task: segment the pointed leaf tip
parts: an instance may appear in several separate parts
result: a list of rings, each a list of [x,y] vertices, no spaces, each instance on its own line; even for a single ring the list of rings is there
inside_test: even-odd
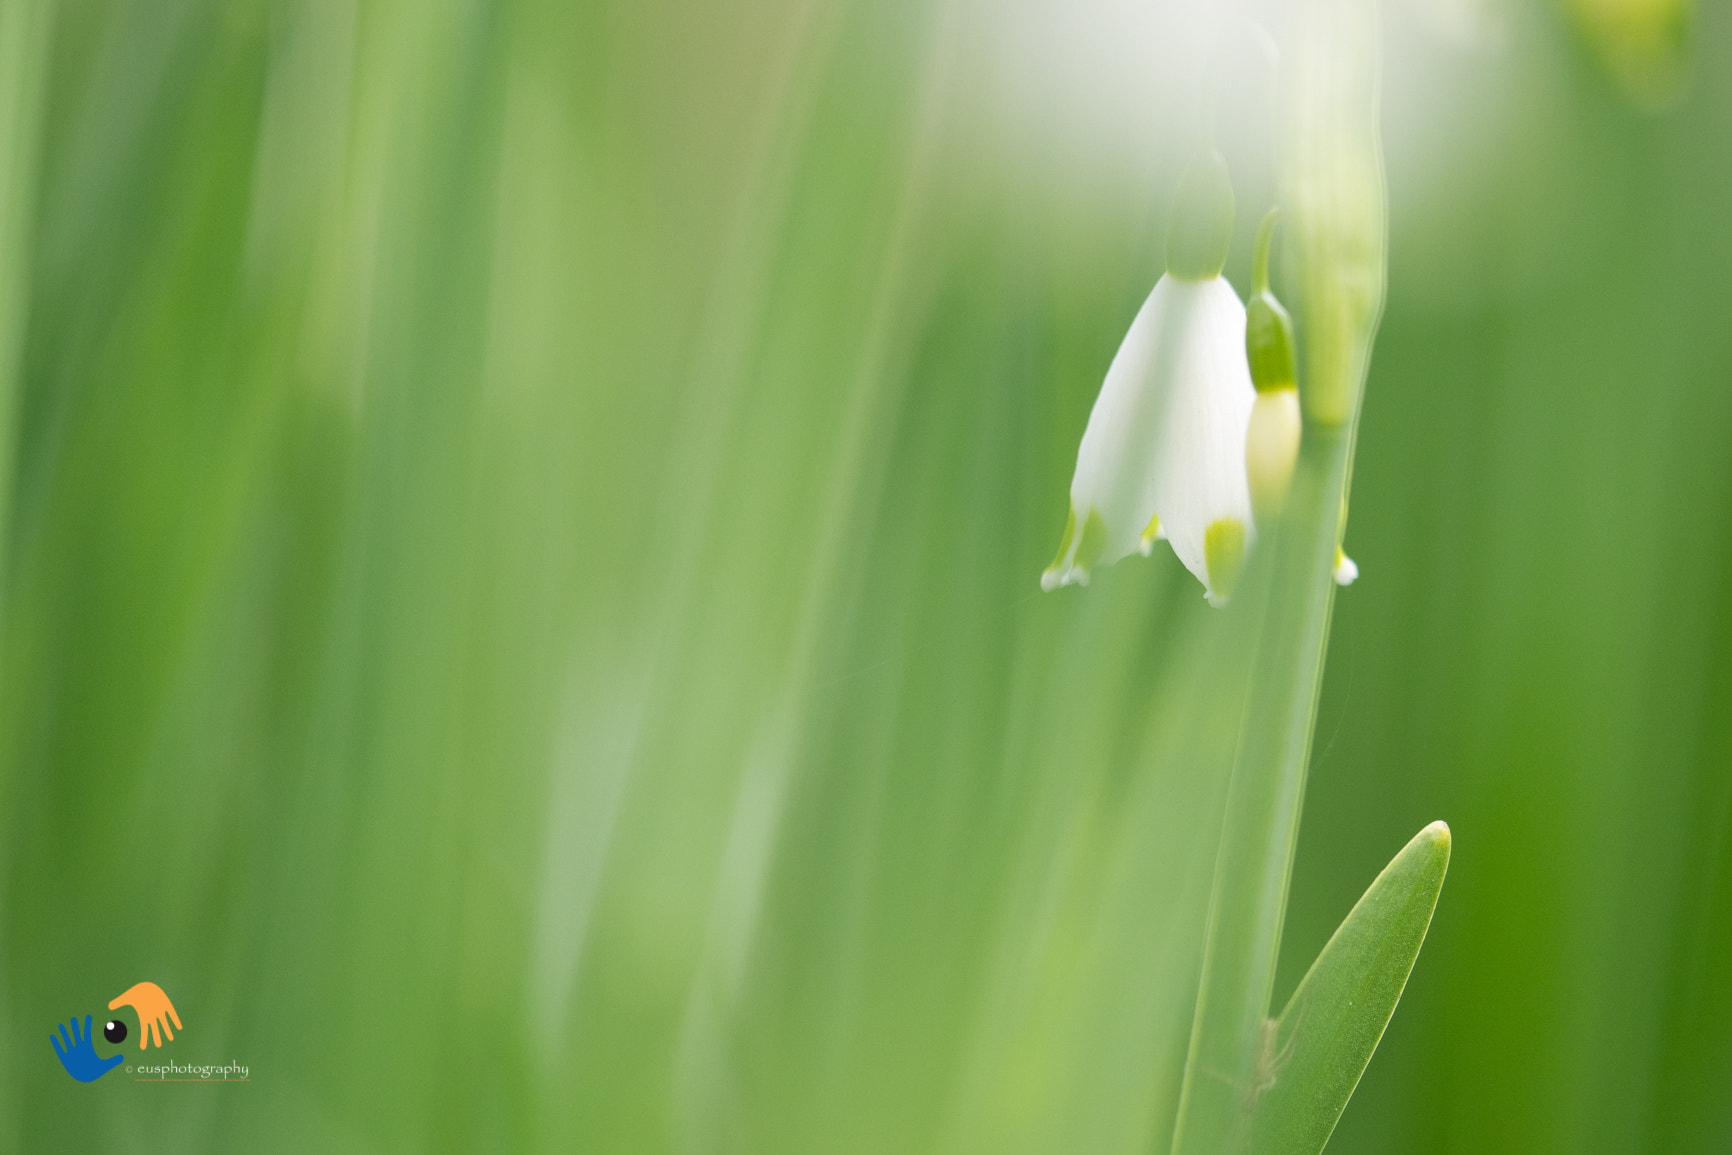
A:
[[[1438,820],[1420,830],[1382,871],[1324,947],[1281,1014],[1255,1078],[1251,1121],[1255,1150],[1289,1155],[1315,1155],[1324,1147],[1392,1017],[1425,938],[1442,887],[1450,855],[1451,833],[1447,823]]]

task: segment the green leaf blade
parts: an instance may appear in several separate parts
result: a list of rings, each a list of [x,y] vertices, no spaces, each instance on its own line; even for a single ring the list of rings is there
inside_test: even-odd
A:
[[[1451,840],[1448,826],[1439,820],[1420,831],[1377,877],[1315,960],[1279,1018],[1255,1104],[1252,1129],[1255,1151],[1284,1155],[1313,1155],[1324,1148],[1392,1017],[1428,931],[1449,863]]]

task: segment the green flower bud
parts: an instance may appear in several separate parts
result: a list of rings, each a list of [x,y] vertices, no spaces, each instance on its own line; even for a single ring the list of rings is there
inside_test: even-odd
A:
[[[1234,196],[1225,160],[1215,148],[1209,147],[1198,152],[1188,164],[1178,187],[1167,236],[1167,272],[1178,280],[1203,281],[1219,276],[1224,266],[1230,244],[1234,213]]]
[[[1259,229],[1254,256],[1252,293],[1247,303],[1246,352],[1253,384],[1259,392],[1294,388],[1296,384],[1295,341],[1291,317],[1269,289],[1268,260],[1273,233],[1279,210],[1271,210],[1265,217]]]
[[[1246,470],[1255,516],[1261,520],[1274,517],[1281,509],[1296,466],[1302,432],[1301,408],[1296,387],[1295,343],[1291,319],[1269,288],[1268,261],[1278,210],[1271,210],[1261,223],[1254,252],[1252,293],[1247,304],[1246,350],[1249,373],[1257,393],[1246,438]]]

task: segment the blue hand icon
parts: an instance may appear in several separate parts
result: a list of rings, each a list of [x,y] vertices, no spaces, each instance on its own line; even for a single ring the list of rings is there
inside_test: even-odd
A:
[[[117,1055],[105,1060],[95,1053],[91,1036],[92,1016],[88,1015],[81,1035],[75,1018],[70,1021],[71,1034],[68,1039],[66,1026],[59,1027],[59,1038],[51,1034],[51,1040],[63,1066],[72,1077],[81,1082],[93,1082],[122,1062],[122,1055]]]

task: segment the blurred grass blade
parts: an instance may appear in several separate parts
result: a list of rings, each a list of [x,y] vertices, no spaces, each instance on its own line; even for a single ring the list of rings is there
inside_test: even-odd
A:
[[[1448,826],[1439,820],[1421,830],[1378,876],[1324,947],[1281,1014],[1252,1093],[1261,1088],[1252,1122],[1256,1151],[1286,1155],[1310,1155],[1323,1150],[1389,1023],[1424,941],[1447,871],[1451,842]]]
[[[0,0],[0,509],[9,504],[15,425],[17,378],[22,360],[30,266],[30,246],[43,102],[52,25],[52,8],[48,0]]]

